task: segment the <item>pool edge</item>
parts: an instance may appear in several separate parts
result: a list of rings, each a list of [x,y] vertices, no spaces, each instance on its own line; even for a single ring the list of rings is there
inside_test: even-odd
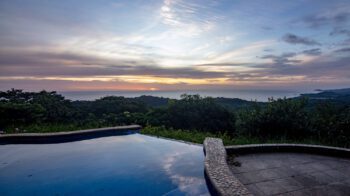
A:
[[[0,145],[9,144],[41,144],[60,143],[69,142],[97,138],[101,137],[117,135],[135,133],[140,131],[142,127],[139,125],[129,125],[127,126],[122,126],[110,127],[94,129],[81,130],[64,132],[46,133],[30,133],[12,134],[8,134],[0,135]]]

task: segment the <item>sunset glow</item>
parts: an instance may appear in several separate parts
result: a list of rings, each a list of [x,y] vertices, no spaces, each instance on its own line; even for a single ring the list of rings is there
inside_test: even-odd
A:
[[[92,1],[37,1],[33,0],[23,1],[5,0],[0,2],[0,89],[19,88],[27,90],[147,90],[154,91],[158,90],[262,88],[271,89],[295,89],[338,88],[347,87],[350,83],[350,10],[350,4],[348,0],[326,1],[237,1],[225,0],[221,1],[173,0],[130,1],[114,0]]]

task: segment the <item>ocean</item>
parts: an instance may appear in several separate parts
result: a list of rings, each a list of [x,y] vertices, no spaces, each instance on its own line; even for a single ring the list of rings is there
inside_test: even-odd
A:
[[[253,100],[265,102],[268,101],[268,98],[285,98],[296,97],[305,92],[300,92],[288,90],[214,90],[205,90],[207,91],[201,90],[203,91],[67,91],[57,92],[64,96],[68,99],[73,100],[93,100],[101,98],[107,96],[113,96],[136,97],[146,95],[169,98],[179,99],[182,94],[198,94],[205,97],[218,97],[233,98],[237,98],[250,101]]]

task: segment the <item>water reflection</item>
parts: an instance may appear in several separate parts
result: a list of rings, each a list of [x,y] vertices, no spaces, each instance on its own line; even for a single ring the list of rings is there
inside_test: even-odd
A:
[[[0,195],[93,195],[97,194],[102,195],[208,195],[203,173],[203,158],[202,147],[136,134],[116,136],[59,144],[15,145],[0,145]]]
[[[181,193],[188,195],[209,195],[206,189],[206,185],[205,181],[202,176],[195,175],[197,172],[195,168],[198,167],[198,162],[197,160],[202,158],[202,156],[194,157],[192,156],[197,154],[197,149],[193,150],[178,152],[166,155],[166,156],[163,162],[163,167],[165,171],[169,176],[173,183],[177,185],[178,188],[171,191],[165,195],[178,195]]]

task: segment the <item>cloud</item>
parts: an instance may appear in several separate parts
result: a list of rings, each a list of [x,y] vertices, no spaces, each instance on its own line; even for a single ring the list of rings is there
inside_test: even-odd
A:
[[[302,61],[298,60],[295,60],[289,59],[294,57],[298,54],[294,53],[283,53],[285,54],[277,55],[265,55],[259,58],[264,59],[270,59],[276,64],[281,64],[298,63]]]
[[[274,76],[274,75],[287,76],[296,76],[301,75],[309,79],[327,78],[335,81],[338,80],[340,81],[345,79],[349,80],[350,76],[350,57],[346,57],[338,58],[333,59],[326,55],[318,58],[312,61],[306,62],[302,64],[302,66],[289,65],[283,66],[270,66],[266,65],[266,69],[261,72],[265,75]]]
[[[342,11],[340,12],[334,11],[334,12],[323,14],[311,15],[303,18],[303,22],[307,24],[309,27],[313,28],[317,28],[321,26],[328,25],[339,25],[343,24],[349,20],[350,16],[350,12],[346,11]]]
[[[257,52],[263,50],[261,49],[275,44],[275,40],[264,40],[262,41],[254,42],[244,46],[244,47],[237,48],[223,52],[217,55],[211,57],[207,59],[208,61],[202,64],[204,64],[211,63],[225,63],[235,61],[235,63],[246,63],[247,61],[251,61],[256,56],[252,55]]]
[[[313,56],[317,56],[322,54],[322,52],[320,48],[313,48],[315,49],[305,50],[300,53],[307,55]]]
[[[267,48],[262,51],[266,52],[270,52],[274,51],[274,49],[268,48]]]
[[[296,65],[293,63],[287,63],[275,61],[275,64],[261,64],[255,65],[263,69],[254,71],[249,79],[258,81],[260,79],[264,79],[268,82],[272,82],[277,81],[281,84],[286,82],[302,84],[300,83],[309,83],[315,85],[321,85],[339,84],[343,85],[350,82],[350,57],[340,57],[334,58],[332,55],[326,54],[308,61],[304,61]],[[288,55],[279,55],[281,56],[268,55],[263,58],[279,58],[283,59],[282,56],[290,57],[294,55],[292,53]],[[317,48],[310,53],[318,52]],[[306,53],[303,51],[296,54],[296,55]],[[350,50],[350,49],[345,49],[346,51]],[[307,52],[308,54],[311,50]]]
[[[308,50],[304,50],[302,51],[297,53],[291,52],[284,53],[280,55],[276,55],[272,54],[261,56],[260,59],[268,59],[272,60],[274,64],[282,65],[287,64],[291,64],[300,63],[303,61],[298,59],[292,59],[299,55],[318,56],[322,54],[322,52],[320,48],[315,48],[313,49]]]
[[[261,28],[264,30],[268,31],[273,30],[273,28],[269,26],[262,26]]]
[[[128,83],[120,81],[77,81],[56,79],[56,80],[25,78],[18,79],[6,78],[0,77],[0,89],[5,90],[11,88],[15,88],[29,90],[39,91],[44,89],[47,90],[61,91],[82,90],[97,90],[101,89],[108,90],[147,90],[153,87],[153,86],[146,84],[141,85],[136,83]]]
[[[248,88],[254,89],[259,88],[267,88],[271,89],[278,88],[297,88],[306,87],[305,83],[314,87],[322,87],[334,85],[339,86],[349,85],[350,79],[350,57],[332,58],[331,56],[323,55],[312,60],[296,65],[292,63],[285,63],[283,64],[277,63],[252,64],[256,69],[252,70],[238,71],[228,71],[220,74],[227,79],[225,83],[217,83],[217,78],[212,78],[203,83],[202,78],[198,78],[196,83],[190,83],[181,77],[175,82],[167,82],[175,78],[145,78],[147,81],[138,80],[138,76],[142,79],[145,75],[134,76],[122,75],[119,78],[112,75],[98,76],[107,78],[108,80],[101,80],[94,75],[86,75],[86,73],[79,73],[84,75],[77,78],[81,80],[72,79],[67,76],[52,77],[43,75],[44,76],[10,77],[3,73],[3,67],[0,66],[0,73],[4,76],[0,76],[0,89],[7,89],[12,87],[17,88],[39,90],[43,89],[56,90],[97,90],[101,89],[114,90],[148,90],[152,88],[166,90],[217,89]],[[291,58],[296,54],[290,53],[275,56],[283,56],[287,58]],[[176,73],[172,71],[167,71],[172,77],[176,77]],[[36,68],[30,67],[35,70],[32,73],[46,68]],[[166,80],[165,84],[162,80]]]
[[[343,35],[350,36],[350,30],[342,28],[336,27],[338,28],[334,28],[332,32],[330,32],[331,37],[332,36],[337,35]]]
[[[343,48],[333,51],[339,53],[350,52],[350,47],[346,48]]]
[[[173,190],[163,195],[172,195],[172,193],[175,193],[180,191],[186,194],[187,195],[207,195],[207,193],[204,193],[202,188],[205,184],[205,180],[197,176],[191,175],[187,173],[180,171],[179,172],[179,167],[175,167],[181,162],[186,162],[187,165],[181,165],[181,168],[184,168],[186,166],[191,167],[195,166],[196,163],[193,158],[193,157],[194,156],[189,154],[194,152],[186,153],[180,152],[177,152],[173,153],[169,153],[164,159],[162,163],[163,169],[170,178],[173,183],[177,185],[178,189],[177,190]],[[196,150],[195,153],[197,152]]]
[[[233,63],[227,62],[229,63],[215,63],[201,64],[197,64],[194,66],[205,67],[230,67],[239,66],[250,65],[246,63]]]
[[[28,87],[34,79],[36,85],[48,83],[53,84],[55,80],[70,80],[71,87],[78,81],[80,87],[107,80],[110,88],[116,83],[128,86],[132,83],[138,84],[131,87],[138,89],[142,80],[150,88],[165,89],[161,86],[176,83],[178,89],[192,85],[193,89],[200,87],[199,83],[205,81],[205,85],[214,88],[219,88],[218,81],[232,79],[228,86],[243,85],[250,81],[252,86],[270,82],[277,82],[299,77],[311,78],[324,77],[331,73],[337,73],[341,79],[346,72],[345,67],[349,69],[349,64],[339,58],[346,56],[350,42],[349,21],[349,3],[325,1],[312,9],[319,13],[302,18],[311,11],[307,9],[301,9],[292,15],[285,14],[291,9],[302,6],[299,1],[273,3],[269,7],[260,2],[246,2],[237,4],[232,1],[164,0],[150,3],[127,1],[107,6],[92,2],[51,2],[40,4],[28,2],[1,1],[0,38],[0,77],[24,78],[28,79]],[[296,15],[298,19],[299,28],[292,32],[286,22]],[[282,32],[288,33],[281,42],[274,40],[277,27]],[[14,78],[6,85],[16,84]],[[305,6],[310,7],[314,3],[306,2]],[[305,27],[323,27],[318,29],[309,29]],[[324,62],[316,60],[327,56]],[[307,37],[312,34],[317,35],[317,38]],[[103,89],[102,82],[98,88]],[[114,85],[121,89],[121,85]]]
[[[317,45],[321,45],[321,44],[314,40],[304,37],[296,36],[298,35],[287,33],[289,34],[284,35],[282,38],[282,40],[288,43],[293,44],[299,44],[311,46]]]
[[[149,76],[160,77],[183,78],[216,78],[223,77],[225,73],[210,71],[200,70],[190,67],[167,68],[159,66],[153,61],[145,59],[123,59],[105,58],[97,56],[72,53],[42,52],[22,52],[24,51],[6,52],[2,51],[0,54],[0,76],[64,76],[77,77],[100,76],[121,76],[126,75]]]
[[[343,46],[349,46],[350,44],[350,38],[346,39],[336,45]]]
[[[203,3],[199,4],[199,3],[181,0],[164,0],[163,4],[160,10],[160,15],[164,24],[168,25],[177,29],[181,32],[180,35],[190,37],[199,35],[204,32],[210,31],[213,27],[216,21],[219,17],[208,7]]]
[[[230,36],[223,36],[225,37],[221,37],[217,40],[221,43],[219,44],[226,44],[232,41],[234,39]]]

